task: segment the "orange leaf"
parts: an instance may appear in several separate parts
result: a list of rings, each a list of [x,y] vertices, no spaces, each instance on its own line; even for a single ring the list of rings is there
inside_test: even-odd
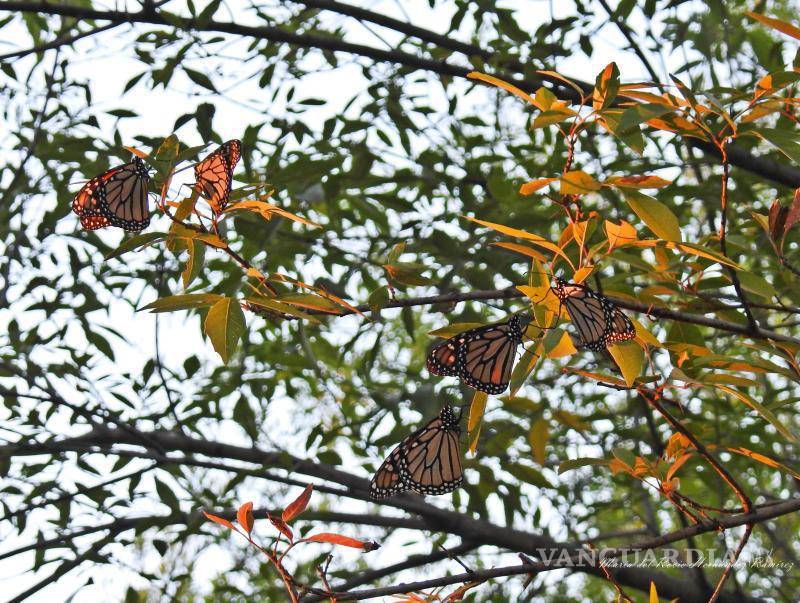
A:
[[[304,542],[321,542],[345,546],[362,549],[367,552],[377,549],[381,546],[375,542],[365,541],[361,541],[356,539],[333,533],[319,533],[303,539]]]
[[[280,518],[272,516],[271,514],[268,514],[268,518],[272,525],[288,538],[291,543],[293,540],[293,533],[289,526]]]
[[[686,453],[681,456],[671,465],[666,474],[666,481],[670,481],[674,475],[678,470],[691,456],[691,454],[686,454]]]
[[[291,522],[295,518],[305,510],[312,494],[313,486],[309,484],[299,496],[291,503],[286,507],[282,514],[282,520],[287,523]]]
[[[235,530],[235,526],[228,520],[218,516],[211,514],[207,512],[203,511],[203,512],[207,519],[224,526],[232,530]]]
[[[519,193],[526,196],[530,195],[539,190],[551,182],[556,181],[558,178],[542,178],[540,179],[534,180],[523,184],[520,186]]]
[[[800,28],[780,20],[755,13],[748,11],[745,14],[751,18],[794,38],[800,40]]]
[[[520,98],[528,102],[544,112],[545,108],[534,98],[517,87],[492,76],[474,71],[467,74],[467,78],[480,80],[486,83],[502,88]]]
[[[619,187],[640,189],[661,188],[671,184],[671,181],[667,180],[655,175],[640,175],[636,176],[626,176],[622,177],[612,176],[604,181],[603,185],[611,185]]]
[[[237,512],[237,521],[245,530],[249,534],[253,528],[254,518],[252,510],[253,504],[252,502],[247,502],[240,506]]]

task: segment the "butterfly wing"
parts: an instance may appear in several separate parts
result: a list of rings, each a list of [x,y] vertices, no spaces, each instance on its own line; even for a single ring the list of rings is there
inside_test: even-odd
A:
[[[583,285],[571,284],[560,281],[553,290],[564,305],[577,333],[578,338],[576,344],[578,348],[584,348],[596,351],[602,351],[611,343],[629,340],[635,337],[635,328],[631,321],[607,298]]]
[[[401,478],[405,483],[405,487],[421,494],[441,495],[451,492],[460,486],[463,480],[461,460],[459,450],[459,439],[460,429],[448,406],[444,408],[441,414],[409,437],[398,447]]]
[[[431,374],[441,376],[456,376],[459,374],[458,359],[458,351],[464,341],[463,333],[434,347],[429,354],[426,361],[426,367]]]
[[[515,315],[506,323],[481,327],[463,332],[435,347],[429,354],[426,364],[428,369],[432,374],[444,376],[457,376],[473,388],[493,394],[501,393],[507,388],[515,358],[516,347],[522,342],[522,331],[519,318]]]
[[[407,489],[402,478],[399,466],[399,461],[401,444],[394,449],[381,465],[374,475],[370,483],[369,493],[371,498],[380,499],[390,497]]]
[[[194,169],[196,182],[195,187],[199,194],[208,200],[214,214],[219,215],[226,207],[232,189],[233,171],[241,156],[241,143],[237,140],[229,140],[201,161],[195,165]]]
[[[636,330],[634,325],[630,319],[618,308],[614,307],[611,324],[611,328],[606,337],[609,344],[630,340],[636,338]]]
[[[120,227],[127,231],[140,231],[150,223],[150,213],[148,203],[148,187],[149,177],[146,165],[138,156],[132,162],[115,167],[92,179],[82,187],[73,200],[72,209],[79,217],[83,226],[91,231],[110,225]]]
[[[459,377],[472,388],[494,395],[504,392],[509,384],[517,347],[523,341],[519,320],[516,316],[507,323],[480,328],[468,333],[464,343],[459,349]]]

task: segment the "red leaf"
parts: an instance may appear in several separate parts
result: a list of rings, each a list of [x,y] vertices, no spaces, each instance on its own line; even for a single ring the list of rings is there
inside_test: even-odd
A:
[[[248,534],[252,531],[253,527],[254,518],[252,510],[253,504],[252,502],[246,502],[238,509],[237,516],[237,521],[245,530]]]
[[[308,542],[322,542],[363,549],[366,552],[374,550],[380,547],[379,543],[367,541],[361,541],[356,539],[333,533],[320,533],[308,537],[302,540]]]
[[[794,224],[800,221],[800,187],[795,192],[793,200],[787,214],[784,228],[782,233],[784,237]]]
[[[781,205],[779,201],[776,199],[770,208],[768,226],[769,224],[769,234],[773,241],[778,242],[782,237],[785,231],[786,221],[787,215],[789,210]]]
[[[232,530],[236,530],[235,529],[234,525],[228,520],[218,516],[211,514],[207,512],[203,511],[203,512],[207,519],[224,526]]]
[[[280,518],[275,517],[271,515],[268,515],[268,518],[272,524],[292,542],[293,540],[293,533],[290,527]]]
[[[299,496],[291,503],[286,507],[282,514],[282,520],[287,523],[291,522],[295,518],[301,514],[306,508],[312,494],[313,486],[309,484]]]

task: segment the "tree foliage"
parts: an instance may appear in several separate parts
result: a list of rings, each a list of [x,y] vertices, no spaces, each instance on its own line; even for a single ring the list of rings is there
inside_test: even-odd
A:
[[[29,571],[14,595],[31,596],[61,579],[75,590],[109,564],[125,570],[126,601],[199,600],[322,600],[333,591],[405,595],[408,600],[670,600],[795,600],[798,589],[798,454],[800,218],[799,56],[796,2],[577,2],[572,6],[504,8],[481,0],[417,3],[405,18],[397,4],[368,8],[327,0],[240,5],[145,2],[115,11],[87,3],[0,2],[0,29],[16,46],[0,46],[3,143],[0,213],[0,359],[3,558]],[[424,499],[410,495],[370,503],[366,483],[388,450],[447,403],[464,407],[465,484],[451,496]],[[533,317],[507,393],[489,397],[427,374],[424,358],[433,341],[523,310]],[[82,231],[70,209],[77,184],[129,158],[133,150],[153,169],[158,210],[150,227],[139,235]],[[567,317],[548,288],[555,273],[599,289],[634,319],[638,337],[599,354],[575,350]],[[592,547],[701,549],[748,559],[767,550],[784,565],[678,568],[549,565],[541,549],[574,553]],[[231,205],[217,221],[186,184],[185,168],[218,142],[240,137],[243,153]]]

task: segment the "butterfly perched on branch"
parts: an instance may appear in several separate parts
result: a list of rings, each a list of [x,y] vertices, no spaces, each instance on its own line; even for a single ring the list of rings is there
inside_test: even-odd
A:
[[[148,185],[150,180],[147,167],[142,158],[136,157],[131,162],[112,168],[90,180],[82,187],[73,200],[72,211],[79,216],[82,226],[90,231],[109,226],[115,226],[130,232],[139,231],[148,226],[150,221],[149,196]]]
[[[219,147],[194,166],[194,170],[196,182],[195,187],[199,194],[208,201],[214,215],[220,215],[226,207],[232,189],[233,171],[241,156],[241,144],[239,140],[234,139],[226,142]]]
[[[597,351],[605,350],[608,345],[633,339],[636,335],[635,327],[629,318],[612,302],[604,296],[581,284],[570,283],[557,277],[555,286],[551,288],[565,308],[578,334],[576,347]]]
[[[507,322],[477,328],[460,333],[433,348],[427,358],[426,366],[431,374],[443,376],[457,376],[472,388],[491,394],[500,394],[508,387],[517,348],[522,342],[523,330],[521,319],[518,315],[514,315]]]
[[[419,429],[408,436],[390,453],[373,477],[370,484],[370,497],[378,499],[385,498],[404,491],[410,490],[423,494],[439,495],[451,492],[460,486],[463,480],[459,445],[460,425],[452,407],[445,405],[438,416]]]

